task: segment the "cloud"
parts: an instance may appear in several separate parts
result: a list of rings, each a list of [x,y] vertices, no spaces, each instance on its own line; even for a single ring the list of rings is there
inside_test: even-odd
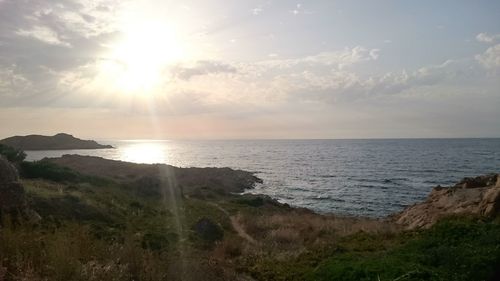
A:
[[[14,97],[30,88],[32,86],[29,80],[22,76],[22,75],[15,72],[15,66],[11,66],[3,67],[0,66],[0,95],[4,101],[12,97]]]
[[[0,3],[0,70],[2,105],[5,106],[17,103],[34,105],[50,102],[55,98],[66,94],[73,88],[65,88],[63,83],[72,73],[76,76],[80,75],[82,67],[90,65],[98,59],[99,54],[106,51],[105,44],[113,40],[117,35],[114,13],[121,2],[109,0],[86,1],[80,0],[60,0],[56,2],[48,0],[31,1],[25,0],[5,0]],[[85,75],[95,75],[95,73],[84,72]]]
[[[492,34],[484,33],[480,33],[476,36],[476,40],[480,42],[487,43],[492,43],[500,39],[500,34]]]
[[[192,78],[192,77],[211,74],[230,73],[236,73],[237,71],[235,67],[221,62],[215,61],[196,61],[192,66],[184,65],[178,65],[174,67],[170,70],[171,75],[176,78],[184,80],[188,80]]]
[[[357,46],[352,48],[345,48],[342,50],[325,52],[296,58],[267,60],[256,63],[268,67],[285,68],[311,66],[326,66],[339,68],[339,69],[360,63],[378,59],[378,55],[379,49],[368,49],[361,46]]]
[[[370,57],[374,60],[377,60],[378,59],[380,50],[378,49],[373,49],[372,50],[371,49],[369,53]]]
[[[198,104],[204,104],[209,107],[227,105],[232,104],[234,109],[250,105],[259,106],[266,104],[316,102],[328,104],[385,97],[432,95],[438,96],[444,94],[437,89],[442,86],[466,88],[467,84],[474,85],[481,80],[482,72],[478,69],[470,68],[474,64],[470,60],[456,61],[450,60],[438,65],[433,65],[422,67],[413,71],[407,71],[367,74],[363,75],[353,67],[338,67],[339,63],[352,66],[358,63],[368,63],[374,60],[367,51],[364,57],[359,51],[339,52],[352,54],[348,56],[339,55],[331,56],[334,52],[322,53],[301,58],[228,64],[220,62],[211,64],[230,66],[232,75],[219,75],[219,71],[203,71],[196,68],[188,68],[185,78],[192,78],[191,74],[196,74],[196,79],[180,79],[174,84],[170,83],[172,88],[167,92],[182,91],[184,96],[192,92],[205,94],[198,96]]]
[[[500,67],[500,44],[497,44],[497,45],[490,47],[482,54],[476,55],[475,57],[478,62],[483,66],[488,69],[492,69]]]
[[[31,37],[35,39],[39,40],[45,43],[53,45],[57,45],[67,47],[71,47],[71,46],[68,42],[64,42],[59,39],[59,37],[56,32],[51,29],[47,27],[41,26],[35,26],[28,30],[22,29],[20,29],[15,33],[21,36],[27,37]]]
[[[255,15],[259,15],[263,12],[263,8],[259,6],[260,7],[253,8],[252,10],[252,14]]]
[[[151,93],[150,104],[125,96],[118,90],[109,86],[110,81],[101,76],[103,71],[99,66],[103,60],[99,54],[107,52],[106,45],[119,35],[114,20],[118,1],[107,1],[59,0],[57,6],[51,1],[8,0],[0,3],[0,94],[3,108],[19,106],[74,108],[100,108],[145,113],[153,106],[158,114],[169,115],[187,115],[197,113],[214,113],[244,117],[253,113],[293,110],[301,110],[310,106],[312,111],[318,107],[329,108],[340,102],[354,104],[360,101],[394,99],[405,97],[438,96],[447,93],[471,88],[462,86],[467,83],[475,86],[485,79],[477,68],[487,71],[473,60],[465,62],[450,61],[437,65],[426,66],[416,69],[385,72],[374,66],[381,55],[380,49],[363,46],[358,46],[327,50],[286,58],[286,52],[279,55],[270,54],[267,58],[259,61],[247,61],[203,60],[181,63],[166,68],[159,84]],[[498,66],[498,45],[475,57],[478,63],[488,68]],[[305,12],[302,6],[296,6],[297,11]],[[384,56],[391,54],[384,52]]]

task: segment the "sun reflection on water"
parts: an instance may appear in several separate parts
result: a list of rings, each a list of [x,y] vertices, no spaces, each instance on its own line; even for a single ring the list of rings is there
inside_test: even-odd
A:
[[[167,157],[166,158],[165,143],[163,142],[161,143],[152,141],[148,142],[130,141],[128,144],[120,148],[119,155],[120,153],[120,160],[129,162],[153,164],[154,163],[166,163]]]

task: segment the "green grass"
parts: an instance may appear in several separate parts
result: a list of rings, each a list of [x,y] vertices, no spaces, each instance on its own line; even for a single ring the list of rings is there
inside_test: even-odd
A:
[[[491,276],[496,265],[500,264],[500,225],[496,223],[469,218],[456,218],[441,221],[429,230],[416,233],[409,233],[392,238],[395,244],[384,245],[384,239],[372,239],[369,244],[374,245],[368,249],[355,249],[349,252],[328,258],[310,273],[310,280],[429,280],[486,280]],[[345,243],[353,243],[352,240]]]
[[[396,235],[380,235],[359,233],[345,237],[330,247],[319,249],[311,249],[295,257],[281,261],[272,255],[261,257],[257,260],[246,261],[249,273],[259,280],[343,280],[348,281],[377,280],[451,280],[487,280],[500,263],[500,226],[499,222],[469,218],[451,218],[440,222],[428,230],[406,232]]]

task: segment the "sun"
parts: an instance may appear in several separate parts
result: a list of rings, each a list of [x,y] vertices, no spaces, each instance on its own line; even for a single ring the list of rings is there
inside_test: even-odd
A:
[[[123,36],[116,42],[109,45],[109,53],[102,62],[100,67],[102,72],[107,76],[114,89],[119,90],[125,93],[148,93],[164,81],[166,67],[175,63],[181,60],[185,57],[185,49],[177,34],[166,23],[152,21],[150,22],[144,22],[126,26],[122,32]]]

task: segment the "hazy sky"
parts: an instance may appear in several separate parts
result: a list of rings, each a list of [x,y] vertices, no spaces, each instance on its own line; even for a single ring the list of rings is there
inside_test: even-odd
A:
[[[0,137],[33,133],[48,134],[67,132],[83,137],[103,138],[332,138],[427,137],[500,137],[500,1],[310,1],[224,1],[220,0],[174,1],[145,0],[137,1],[97,0],[0,0]]]

